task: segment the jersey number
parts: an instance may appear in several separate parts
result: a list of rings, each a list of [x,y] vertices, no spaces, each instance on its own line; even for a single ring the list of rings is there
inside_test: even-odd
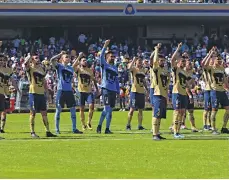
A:
[[[160,75],[162,86],[162,87],[166,87],[168,82],[168,80],[167,76],[161,75]]]
[[[136,76],[137,84],[141,87],[143,87],[144,83],[144,78],[146,77],[142,74],[136,74]]]
[[[67,70],[62,70],[62,74],[63,80],[67,83],[71,83],[72,77],[73,77],[73,73]]]

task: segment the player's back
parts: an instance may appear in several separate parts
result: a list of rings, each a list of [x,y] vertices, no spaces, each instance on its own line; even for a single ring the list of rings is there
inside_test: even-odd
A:
[[[173,73],[172,71],[173,81],[173,93],[177,93],[182,95],[186,95],[186,81],[187,77],[186,76],[186,72],[184,71],[185,70],[178,67],[175,67],[172,69]]]
[[[209,66],[204,68],[203,69],[203,79],[205,83],[205,89],[206,91],[210,91],[211,89],[210,74],[209,73],[211,72],[210,68],[212,67]]]
[[[72,91],[72,80],[74,72],[74,71],[73,67],[68,65],[66,66],[63,65],[59,63],[57,65],[57,77],[58,81],[57,86],[57,90],[68,91]]]
[[[5,68],[4,69],[4,83],[6,87],[4,88],[6,88],[5,91],[6,95],[10,95],[9,88],[10,84],[9,83],[10,78],[12,74],[13,73],[12,68],[7,67]]]
[[[140,69],[135,67],[130,70],[131,72],[131,79],[132,81],[131,92],[144,93],[144,84],[145,74],[145,70],[142,68],[140,68]]]
[[[45,73],[44,69],[41,67],[40,66],[38,67],[31,66],[27,71],[27,76],[30,83],[30,86],[29,93],[36,94],[44,94],[44,87]]]

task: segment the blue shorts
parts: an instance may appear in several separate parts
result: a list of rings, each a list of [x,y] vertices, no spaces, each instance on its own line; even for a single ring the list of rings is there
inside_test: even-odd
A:
[[[173,93],[172,96],[172,100],[173,108],[174,110],[181,109],[186,109],[187,105],[187,97],[186,95],[182,95],[177,93]]]
[[[208,91],[204,91],[204,110],[208,110],[206,111],[211,110],[212,106],[211,108],[211,94],[210,96],[211,92],[210,90]]]
[[[155,118],[159,118],[162,119],[160,118],[166,119],[167,102],[167,99],[165,97],[157,95],[155,95],[153,99],[154,99],[154,116]]]
[[[63,109],[65,104],[67,105],[67,108],[71,108],[76,106],[76,103],[75,98],[73,92],[74,91],[64,91],[58,90],[56,96],[56,106],[59,106],[60,105]]]
[[[225,91],[222,92],[218,91],[211,90],[210,96],[211,94],[211,100],[212,108],[214,109],[218,109],[219,105],[220,104],[223,108],[227,106],[229,106],[229,101]]]
[[[154,103],[153,105],[154,92],[154,88],[150,88],[150,102],[153,107]]]
[[[144,109],[145,107],[145,94],[133,92],[131,92],[130,95],[130,108],[139,109]]]
[[[103,88],[102,91],[102,96],[105,107],[106,105],[110,105],[111,108],[115,107],[116,101],[116,96],[117,92],[108,90]]]
[[[80,92],[80,98],[79,102],[80,104],[78,105],[83,106],[85,106],[85,102],[87,102],[89,104],[94,104],[94,95],[95,94],[91,93]]]
[[[39,112],[42,111],[46,111],[47,109],[46,98],[44,94],[35,94],[29,93],[29,106],[31,111]]]
[[[187,108],[186,106],[187,110],[193,110],[194,108],[194,102],[192,103],[190,103],[190,100],[188,96],[187,97]]]

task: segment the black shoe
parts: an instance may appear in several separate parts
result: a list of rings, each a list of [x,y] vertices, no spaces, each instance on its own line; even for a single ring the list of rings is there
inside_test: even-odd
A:
[[[83,134],[83,132],[78,130],[79,129],[77,129],[73,131],[73,134]]]
[[[160,136],[154,135],[153,135],[153,140],[158,141],[162,140],[158,137]]]
[[[101,125],[98,125],[97,128],[97,133],[100,134],[101,134],[101,129],[102,129]]]
[[[222,128],[221,131],[222,134],[229,134],[229,129],[225,128]]]
[[[1,133],[5,133],[5,131],[1,129],[0,132]]]
[[[131,126],[129,125],[127,125],[126,128],[126,130],[131,130]]]
[[[156,135],[161,139],[165,139],[167,138],[160,136],[162,135]]]
[[[57,137],[57,135],[55,135],[50,132],[46,132],[46,137]]]
[[[113,134],[113,132],[112,132],[107,128],[106,127],[105,134]]]
[[[138,129],[139,130],[146,130],[143,126],[139,126]]]

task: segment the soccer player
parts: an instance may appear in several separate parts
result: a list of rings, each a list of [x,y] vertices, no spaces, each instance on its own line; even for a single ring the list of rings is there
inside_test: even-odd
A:
[[[184,138],[184,136],[180,134],[180,128],[183,116],[184,116],[187,103],[187,95],[186,88],[188,87],[187,84],[187,78],[185,69],[184,69],[186,64],[186,60],[184,57],[180,56],[178,62],[176,62],[176,58],[180,49],[182,45],[182,43],[181,42],[178,46],[171,59],[172,72],[173,82],[172,102],[174,111],[173,112],[173,126],[174,138]]]
[[[56,135],[52,134],[49,129],[49,124],[47,116],[47,108],[46,104],[45,91],[47,91],[47,87],[44,86],[46,85],[45,78],[45,72],[40,63],[39,57],[35,55],[31,57],[29,53],[24,62],[26,72],[30,83],[29,94],[30,115],[30,124],[31,136],[34,138],[39,138],[39,137],[35,132],[35,127],[34,129],[35,123],[35,118],[36,112],[40,112],[41,113],[46,132],[46,136],[49,137],[56,137]]]
[[[229,134],[229,130],[227,129],[227,125],[229,117],[229,101],[225,91],[226,88],[228,91],[229,86],[228,85],[228,80],[225,75],[225,71],[223,65],[223,60],[219,55],[214,61],[214,62],[213,66],[210,66],[209,71],[209,76],[211,85],[211,89],[212,89],[210,94],[211,98],[212,108],[211,118],[212,128],[212,134],[217,135],[219,134],[216,129],[216,116],[218,109],[220,103],[225,110],[225,111],[223,119],[223,125],[221,131],[221,133],[224,133]],[[208,65],[210,61],[210,57],[206,63],[206,65]]]
[[[168,90],[170,78],[170,75],[167,69],[166,70],[164,66],[165,62],[165,59],[163,55],[159,55],[159,49],[161,46],[161,44],[158,44],[155,48],[155,52],[153,60],[153,64],[152,68],[153,74],[153,80],[155,85],[154,88],[153,105],[154,103],[154,112],[152,120],[153,138],[153,140],[158,140],[165,139],[167,138],[162,137],[159,132],[160,128],[160,123],[162,118],[166,119],[167,100],[168,94]]]
[[[150,101],[152,108],[152,115],[153,113],[153,100],[154,92],[154,88],[155,84],[154,86],[153,73],[154,75],[153,68],[154,58],[153,58],[155,54],[155,52],[154,50],[151,54],[150,59],[150,83],[151,81],[150,90]]]
[[[138,130],[142,130],[146,129],[142,126],[143,116],[143,110],[145,106],[145,89],[148,93],[148,89],[145,80],[145,71],[143,67],[142,60],[140,57],[134,57],[132,61],[128,66],[129,71],[131,74],[131,81],[132,83],[130,95],[130,109],[128,115],[128,121],[126,126],[126,130],[131,130],[131,123],[134,111],[137,109],[138,111]],[[134,65],[135,63],[135,67]]]
[[[187,95],[188,101],[187,101],[188,103],[186,108],[188,113],[189,120],[191,125],[191,131],[194,132],[199,132],[195,125],[194,110],[194,102],[193,95],[189,88],[187,90]],[[195,86],[195,82],[193,78],[193,69],[191,61],[190,61],[187,56],[184,56],[184,58],[187,58],[186,61],[186,65],[185,70],[187,74],[187,79],[189,87],[192,88]],[[183,122],[182,122],[185,127],[186,111],[183,117]]]
[[[56,133],[60,135],[59,121],[60,123],[60,114],[66,103],[68,109],[69,107],[70,109],[72,124],[72,132],[75,134],[80,134],[84,133],[80,131],[76,128],[76,103],[72,87],[72,82],[74,71],[73,67],[67,64],[71,63],[70,62],[70,59],[67,53],[62,51],[61,53],[55,56],[50,59],[52,65],[55,70],[56,68],[58,82],[57,83],[56,105],[55,121],[56,129]],[[55,59],[60,58],[61,63],[57,63]]]
[[[214,49],[212,49],[203,60],[202,63],[203,70],[203,74],[202,76],[205,83],[204,98],[204,104],[203,121],[203,129],[206,130],[211,130],[211,113],[212,109],[211,104],[211,99],[210,94],[211,90],[210,73],[209,75],[210,69],[210,68],[213,64],[215,57]],[[205,63],[208,62],[209,62],[209,64]]]
[[[98,95],[98,89],[97,82],[95,79],[92,69],[88,68],[87,60],[83,55],[83,53],[80,53],[78,57],[74,63],[73,66],[78,77],[78,89],[80,93],[80,114],[82,125],[82,129],[85,130],[88,128],[90,130],[92,130],[92,126],[91,123],[93,115],[94,109],[94,95],[92,91],[92,82],[93,82],[96,89],[96,95]],[[89,105],[89,108],[88,121],[86,125],[85,121],[85,116],[84,111],[85,103],[86,101]],[[77,65],[81,64],[80,65],[80,66]]]
[[[119,95],[120,94],[120,90],[118,78],[118,72],[117,68],[114,64],[115,57],[112,52],[112,51],[105,52],[110,42],[110,40],[106,40],[101,53],[100,58],[101,74],[102,78],[102,82],[101,86],[102,90],[102,96],[104,104],[104,108],[101,115],[99,123],[97,127],[97,133],[101,133],[102,125],[105,118],[106,116],[106,125],[105,134],[113,134],[110,130],[110,125],[112,118],[112,108],[115,107],[116,99],[116,95],[118,94]]]
[[[0,58],[0,114],[5,111],[5,94],[4,79],[4,71],[3,71],[5,67],[4,66],[4,59],[1,55]],[[0,139],[5,139],[1,137],[0,137]]]
[[[4,60],[3,65],[4,69],[2,70],[4,73],[4,80],[5,96],[5,111],[1,113],[1,120],[0,133],[5,133],[4,128],[5,128],[6,120],[6,115],[10,108],[10,96],[9,85],[10,87],[9,81],[11,81],[13,86],[14,86],[18,93],[20,93],[18,89],[17,83],[16,82],[14,78],[11,78],[12,74],[13,73],[12,68],[8,67],[7,65],[7,61],[8,61],[7,57],[4,56],[3,58]]]

